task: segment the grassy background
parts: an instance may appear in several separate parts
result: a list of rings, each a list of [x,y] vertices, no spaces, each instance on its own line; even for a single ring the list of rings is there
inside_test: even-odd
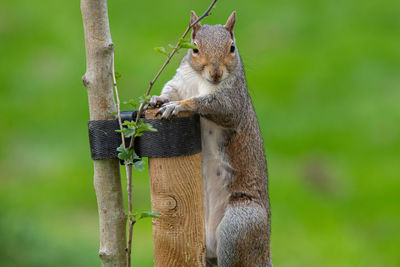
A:
[[[212,16],[206,19],[207,24],[223,23],[233,9],[238,11],[236,30],[237,44],[246,66],[248,83],[263,134],[270,175],[270,192],[272,207],[272,251],[274,266],[400,266],[400,222],[399,198],[400,148],[400,19],[400,2],[396,0],[368,1],[263,0],[233,1],[220,0]],[[95,195],[92,183],[93,168],[89,153],[87,131],[88,109],[86,92],[80,79],[85,70],[85,53],[82,23],[78,1],[38,1],[6,0],[0,2],[0,122],[0,266],[98,266],[98,224]],[[153,47],[174,43],[186,27],[191,9],[201,13],[211,1],[137,1],[109,1],[111,31],[116,50],[116,70],[122,74],[119,84],[122,100],[142,95],[163,60],[163,56],[153,51]],[[136,225],[134,233],[134,266],[152,266],[152,248],[151,221],[143,220]],[[135,207],[139,210],[149,210],[149,193],[147,173],[134,173]],[[183,53],[172,61],[152,92],[158,93],[166,81],[172,77]]]

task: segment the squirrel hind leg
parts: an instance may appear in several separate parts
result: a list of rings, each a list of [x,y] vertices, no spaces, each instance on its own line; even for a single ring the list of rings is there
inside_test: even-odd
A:
[[[246,205],[237,205],[228,207],[222,220],[217,229],[217,253],[218,267],[228,267],[239,266],[243,267],[252,266],[268,267],[272,266],[270,258],[269,243],[269,219],[266,211],[263,207],[253,202]]]

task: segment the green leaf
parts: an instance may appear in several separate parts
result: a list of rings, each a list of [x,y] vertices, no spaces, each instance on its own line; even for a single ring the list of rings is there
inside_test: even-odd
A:
[[[137,124],[136,131],[136,135],[134,136],[142,136],[145,131],[153,132],[157,132],[157,129],[153,128],[153,127],[150,123],[146,123],[142,120],[139,120]]]
[[[168,44],[169,47],[173,49],[174,47],[175,49],[175,46],[171,44]]]
[[[186,40],[182,39],[180,39],[180,43],[179,48],[185,48],[196,49],[197,47],[192,44],[191,41]]]
[[[167,56],[169,56],[169,55],[165,48],[163,47],[155,47],[154,50]]]
[[[123,133],[125,137],[129,137],[133,135],[135,133],[135,129],[133,128],[123,128],[119,130],[114,130],[116,131],[114,132]]]
[[[137,155],[135,151],[133,151],[133,159],[136,160],[141,160],[141,158]]]
[[[126,160],[130,158],[135,152],[134,153],[133,149],[125,148],[122,143],[117,149],[118,153],[118,158],[122,160]]]
[[[197,49],[197,47],[191,44],[187,43],[181,43],[180,46],[180,48],[196,49]]]
[[[124,123],[122,123],[123,126],[127,126],[123,128],[118,130],[115,130],[116,132],[123,133],[125,137],[130,137],[135,136],[136,132],[136,122],[134,121],[129,121],[125,120]]]
[[[141,212],[141,213],[136,215],[137,219],[150,218],[158,218],[160,213],[161,212],[153,212],[150,211],[146,212]]]
[[[134,165],[135,167],[135,163],[140,160],[142,159],[137,155],[133,149],[131,149],[133,152],[131,156],[132,157],[128,157],[130,158],[124,160],[124,164],[127,165]]]
[[[145,162],[143,160],[140,160],[133,162],[133,165],[135,168],[136,169],[139,171],[143,171],[144,170],[144,166],[143,166]]]
[[[159,131],[153,127],[150,123],[144,123],[142,127],[145,131],[155,132]]]
[[[121,124],[124,126],[128,126],[126,127],[131,128],[136,127],[136,122],[134,121],[130,121],[126,120]]]
[[[137,128],[139,129],[143,127],[144,122],[141,118],[137,123]]]
[[[147,95],[144,95],[139,97],[139,101],[141,104],[146,103],[149,101],[150,101],[151,97],[150,95],[146,96]]]
[[[124,131],[124,136],[127,137],[131,137],[135,135],[136,133],[136,132],[135,128],[125,128],[123,129]]]
[[[125,122],[121,124],[124,126],[127,126],[120,130],[115,130],[116,132],[123,133],[125,137],[130,137],[135,136],[135,137],[144,135],[143,134],[143,132],[147,131],[151,132],[155,132],[158,130],[154,128],[153,127],[150,123],[144,123],[144,121],[143,120],[139,120],[137,124],[136,123],[135,121],[123,121]]]
[[[157,132],[157,129],[153,128],[153,127],[150,123],[146,123],[142,120],[139,120],[137,126],[137,131],[140,132],[144,131]]]

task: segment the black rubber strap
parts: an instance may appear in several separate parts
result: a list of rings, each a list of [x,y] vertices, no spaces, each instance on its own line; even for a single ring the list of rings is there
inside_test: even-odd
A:
[[[159,131],[155,132],[144,132],[145,135],[135,138],[135,152],[141,157],[170,157],[195,154],[201,151],[200,119],[198,115],[192,115],[194,116],[175,118],[170,120],[156,119],[142,119],[147,123],[149,123]],[[88,122],[90,147],[92,160],[102,159],[117,158],[118,152],[115,150],[121,145],[121,135],[114,131],[120,128],[117,118],[113,120],[96,120]],[[122,121],[129,120],[135,120],[136,116],[136,111],[125,111],[121,113]],[[126,138],[127,144],[130,143]]]

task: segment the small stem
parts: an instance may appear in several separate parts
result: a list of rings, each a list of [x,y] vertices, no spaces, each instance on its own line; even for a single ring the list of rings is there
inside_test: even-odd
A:
[[[115,92],[117,103],[118,120],[120,128],[121,131],[123,127],[122,124],[121,116],[120,103],[119,95],[117,85],[115,73],[114,58],[114,50],[112,53],[112,71],[113,85]],[[125,141],[125,137],[123,132],[121,132],[121,137],[123,146],[126,147]]]
[[[133,207],[132,194],[133,190],[132,181],[132,165],[128,164],[125,164],[126,173],[127,181],[128,203],[129,221],[129,228],[128,243],[126,251],[127,261],[127,267],[131,267],[131,254],[132,234],[133,226],[135,222],[133,218]],[[123,127],[122,123],[120,107],[120,102],[115,73],[114,58],[114,51],[112,57],[112,69],[113,85],[115,92],[117,103],[118,120],[121,131]],[[123,132],[121,132],[121,137],[124,148],[126,148],[125,137]]]
[[[129,215],[131,218],[133,213],[132,200],[132,187],[133,189],[132,183],[132,179],[128,179],[127,182],[128,201],[128,207]],[[132,177],[132,168],[126,169],[127,173],[127,177]],[[128,165],[132,167],[133,166],[129,164],[125,164],[128,166]]]
[[[129,267],[131,266],[131,256],[132,241],[132,237],[133,227],[136,222],[137,221],[133,219],[132,214],[129,218],[129,230],[128,247],[127,252],[129,256],[128,257],[127,263]]]
[[[204,18],[210,15],[209,13],[214,6],[216,4],[217,0],[213,0],[213,1],[206,11],[195,21],[193,23],[189,24],[185,31],[175,46],[162,66],[151,82],[150,81],[149,86],[146,92],[145,96],[149,95],[153,86],[157,80],[160,75],[168,64],[173,56],[174,56],[180,45],[181,40],[184,39],[192,27],[199,22]],[[139,108],[138,113],[137,111],[136,123],[138,122],[144,109],[145,103],[142,103]],[[130,141],[129,148],[133,148],[134,142],[135,137],[132,137]]]
[[[131,265],[131,255],[132,243],[133,227],[136,222],[133,217],[133,206],[132,193],[133,189],[132,182],[132,165],[128,164],[126,164],[126,169],[128,181],[127,184],[128,200],[129,220],[128,245],[127,243],[127,266],[130,267]]]

